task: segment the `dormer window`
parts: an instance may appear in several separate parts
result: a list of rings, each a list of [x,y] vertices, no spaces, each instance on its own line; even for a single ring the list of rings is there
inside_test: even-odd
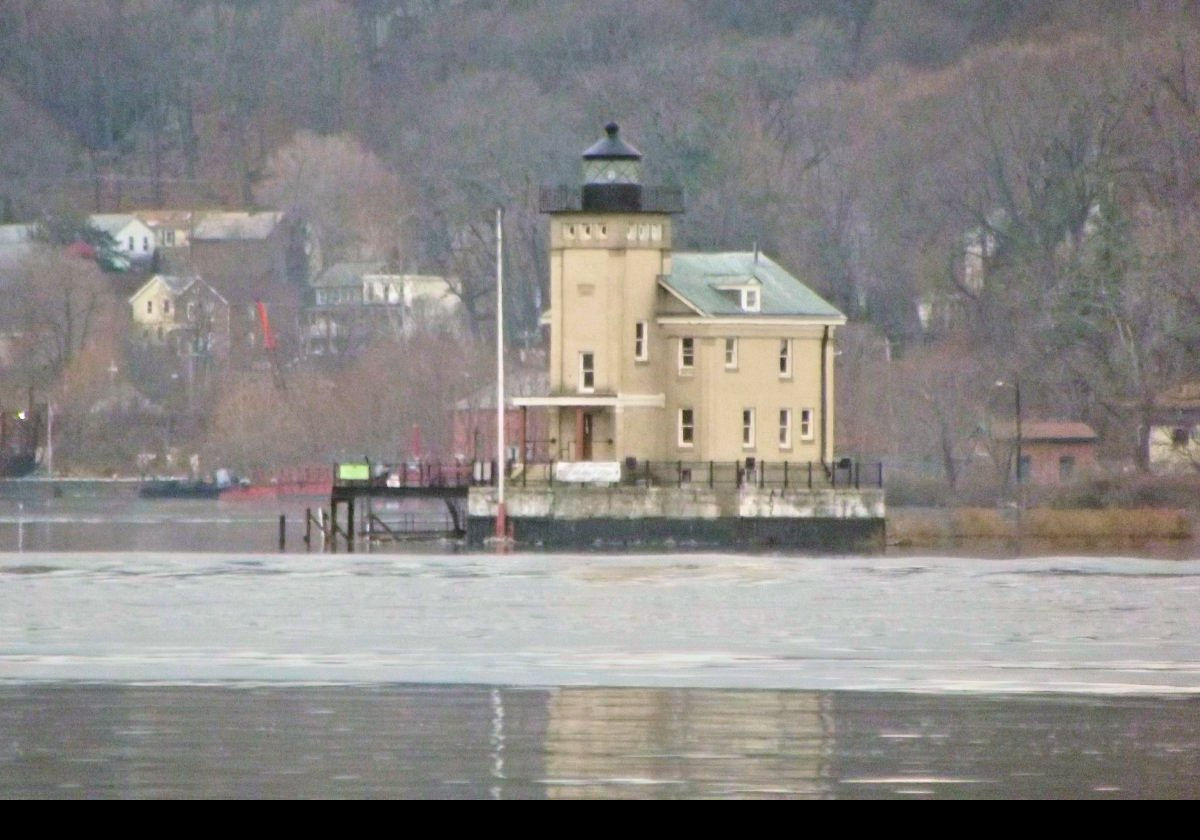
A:
[[[746,312],[759,312],[761,308],[760,303],[761,300],[759,288],[743,288],[741,291],[741,309]]]

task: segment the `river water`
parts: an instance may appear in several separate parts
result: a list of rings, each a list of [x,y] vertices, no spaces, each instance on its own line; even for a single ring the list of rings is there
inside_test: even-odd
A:
[[[460,552],[445,544],[374,554],[279,553],[275,546],[279,510],[198,502],[151,503],[105,497],[0,502],[0,555],[0,796],[430,796],[455,797],[888,796],[1197,796],[1200,788],[1200,560],[1104,556],[975,558],[937,556],[831,557],[719,554],[491,554]],[[294,510],[288,544],[300,546]]]

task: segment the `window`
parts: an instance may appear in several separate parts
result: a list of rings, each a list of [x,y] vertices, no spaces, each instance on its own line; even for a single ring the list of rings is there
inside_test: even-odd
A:
[[[591,240],[591,224],[584,224],[580,226],[580,238],[586,240]]]
[[[1182,427],[1175,427],[1172,432],[1172,445],[1177,448],[1187,448],[1190,438],[1190,433],[1189,429]]]
[[[595,388],[595,378],[594,353],[590,352],[584,352],[580,354],[580,392],[593,392]]]
[[[175,230],[167,230],[163,232],[164,244],[168,246],[174,245],[175,241]]]
[[[747,408],[742,410],[742,444],[743,448],[753,448],[755,445],[755,410],[752,408]]]
[[[164,315],[169,314],[170,312],[170,299],[164,299],[162,303],[162,311]]]
[[[650,237],[652,241],[660,241],[662,237],[662,226],[659,224],[653,224],[650,228]]]
[[[648,323],[644,321],[640,321],[635,324],[635,338],[634,357],[636,361],[648,361],[648,341],[647,339]]]
[[[576,234],[575,230],[575,226],[572,224],[568,224],[563,227],[564,238],[569,239],[574,239]]]
[[[792,364],[791,343],[791,339],[782,339],[780,343],[779,358],[779,373],[780,377],[790,377],[792,374]]]
[[[743,311],[752,312],[756,312],[760,311],[760,298],[759,289],[755,288],[745,288],[741,290],[741,307]]]
[[[679,411],[678,438],[679,446],[684,447],[690,447],[694,446],[695,430],[694,410],[690,408],[681,408]]]
[[[1059,457],[1059,481],[1063,483],[1072,481],[1075,465],[1075,456],[1065,455]]]
[[[193,321],[195,318],[195,303],[192,301],[188,301],[186,309],[186,316],[188,321]]]
[[[149,241],[149,237],[143,237],[143,251],[147,252],[150,250]]]
[[[724,365],[726,370],[736,370],[738,366],[738,342],[737,338],[726,338],[724,341]]]
[[[694,370],[695,360],[695,349],[694,338],[690,337],[684,337],[680,339],[679,352],[679,368],[681,374],[685,373],[689,374]]]
[[[778,443],[780,449],[791,449],[791,409],[784,408],[779,410],[779,420]]]
[[[152,308],[153,304],[152,300],[147,300],[146,309],[147,314],[152,314],[153,309]]]
[[[597,238],[607,238],[607,225],[603,224],[599,224],[597,227]]]
[[[800,410],[800,414],[799,431],[801,440],[810,441],[814,439],[814,434],[813,413],[812,409],[805,408]]]
[[[1022,455],[1018,461],[1017,479],[1018,483],[1023,484],[1028,483],[1031,473],[1031,467],[1032,465],[1031,456],[1027,455]]]
[[[135,249],[135,238],[132,236],[128,236],[128,250],[132,253]]]

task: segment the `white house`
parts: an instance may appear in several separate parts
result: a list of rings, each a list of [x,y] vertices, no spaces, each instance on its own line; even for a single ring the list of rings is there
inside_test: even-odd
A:
[[[134,261],[144,261],[152,258],[157,247],[155,231],[143,221],[133,214],[104,213],[88,216],[89,225],[109,235],[114,240],[116,251]]]

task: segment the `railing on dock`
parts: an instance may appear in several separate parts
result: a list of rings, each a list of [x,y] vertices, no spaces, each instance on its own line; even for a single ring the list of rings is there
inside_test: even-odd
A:
[[[832,462],[808,461],[770,461],[750,458],[740,461],[641,461],[630,458],[620,464],[620,477],[618,483],[625,486],[659,487],[680,486],[705,486],[715,488],[753,488],[786,490],[880,488],[883,484],[883,466],[881,462],[865,462],[844,458]],[[398,465],[364,463],[353,478],[343,478],[340,470],[335,475],[334,488],[364,491],[368,495],[372,489],[453,489],[495,485],[499,467],[495,461],[454,462],[416,461]],[[556,466],[563,462],[548,461],[511,461],[503,465],[507,481],[514,487],[544,486],[558,484]]]

